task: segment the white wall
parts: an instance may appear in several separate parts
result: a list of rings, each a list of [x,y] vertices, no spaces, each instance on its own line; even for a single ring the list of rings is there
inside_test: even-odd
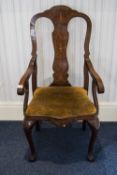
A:
[[[17,96],[16,91],[17,84],[20,77],[26,68],[30,58],[31,48],[30,35],[29,26],[31,17],[36,13],[40,12],[50,7],[55,5],[62,4],[67,5],[77,10],[85,13],[89,15],[92,21],[93,26],[90,49],[91,53],[91,58],[94,65],[97,71],[103,79],[105,86],[106,91],[104,95],[100,95],[100,103],[117,104],[117,92],[116,94],[117,82],[116,78],[117,72],[117,58],[116,54],[117,50],[117,1],[115,0],[77,0],[12,0],[0,0],[0,66],[0,104],[15,104],[21,102],[23,98]],[[82,53],[82,49],[81,44],[84,38],[78,33],[82,33],[85,31],[82,31],[84,24],[80,27],[81,21],[80,23],[75,19],[70,23],[69,27],[69,31],[71,31],[70,40],[67,53],[70,64],[70,79],[74,86],[82,83],[81,73],[81,65],[83,60]],[[39,71],[40,79],[39,83],[42,85],[46,85],[51,81],[50,74],[53,70],[50,70],[53,58],[53,50],[50,38],[48,40],[44,39],[51,33],[52,29],[52,25],[46,20],[40,20],[40,40],[41,52],[39,52],[40,58],[40,73]],[[47,23],[48,27],[45,25]],[[43,31],[45,35],[44,38]]]

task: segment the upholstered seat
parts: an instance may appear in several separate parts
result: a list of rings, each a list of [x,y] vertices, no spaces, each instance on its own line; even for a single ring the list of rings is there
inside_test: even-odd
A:
[[[43,117],[47,116],[58,119],[63,119],[71,117],[90,115],[92,115],[96,113],[96,109],[93,103],[92,103],[87,95],[87,91],[85,89],[78,87],[44,87],[40,88],[37,88],[34,93],[34,96],[28,107],[26,111],[26,115],[29,116],[35,116],[39,117],[39,116]]]

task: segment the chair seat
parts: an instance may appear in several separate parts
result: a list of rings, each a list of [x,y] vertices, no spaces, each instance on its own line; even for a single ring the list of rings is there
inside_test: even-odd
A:
[[[44,87],[38,88],[35,90],[33,98],[28,107],[26,111],[27,118],[28,117],[49,117],[57,119],[65,119],[71,117],[73,117],[95,115],[96,111],[96,109],[93,103],[92,103],[87,95],[87,91],[85,89],[78,87],[57,87],[53,86],[55,87]]]

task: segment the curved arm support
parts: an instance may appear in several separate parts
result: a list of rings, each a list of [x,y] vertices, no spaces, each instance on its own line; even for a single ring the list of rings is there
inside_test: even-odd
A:
[[[23,109],[24,117],[25,115],[25,113],[28,105],[29,91],[29,81],[27,80],[25,84],[24,92],[24,96]]]
[[[100,77],[95,70],[89,58],[87,59],[85,59],[85,63],[87,67],[88,71],[90,74],[92,78],[95,82],[97,86],[98,90],[98,93],[104,93],[104,86],[102,81]]]
[[[99,107],[97,95],[97,85],[94,79],[93,78],[92,84],[92,88],[93,98],[94,104],[96,108],[97,112],[98,115],[99,111]]]
[[[32,59],[31,59],[28,67],[26,71],[22,77],[21,78],[17,87],[17,94],[20,95],[24,95],[25,87],[27,82],[32,74],[33,73],[36,60],[36,58],[32,57]]]

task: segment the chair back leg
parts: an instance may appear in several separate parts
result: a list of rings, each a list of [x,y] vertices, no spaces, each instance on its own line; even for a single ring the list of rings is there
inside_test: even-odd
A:
[[[28,160],[31,161],[35,161],[36,159],[37,158],[35,149],[34,144],[32,138],[32,130],[34,125],[36,124],[35,121],[29,120],[24,120],[23,126],[25,135],[26,135],[27,140],[29,144],[30,152],[29,157],[28,155]]]

